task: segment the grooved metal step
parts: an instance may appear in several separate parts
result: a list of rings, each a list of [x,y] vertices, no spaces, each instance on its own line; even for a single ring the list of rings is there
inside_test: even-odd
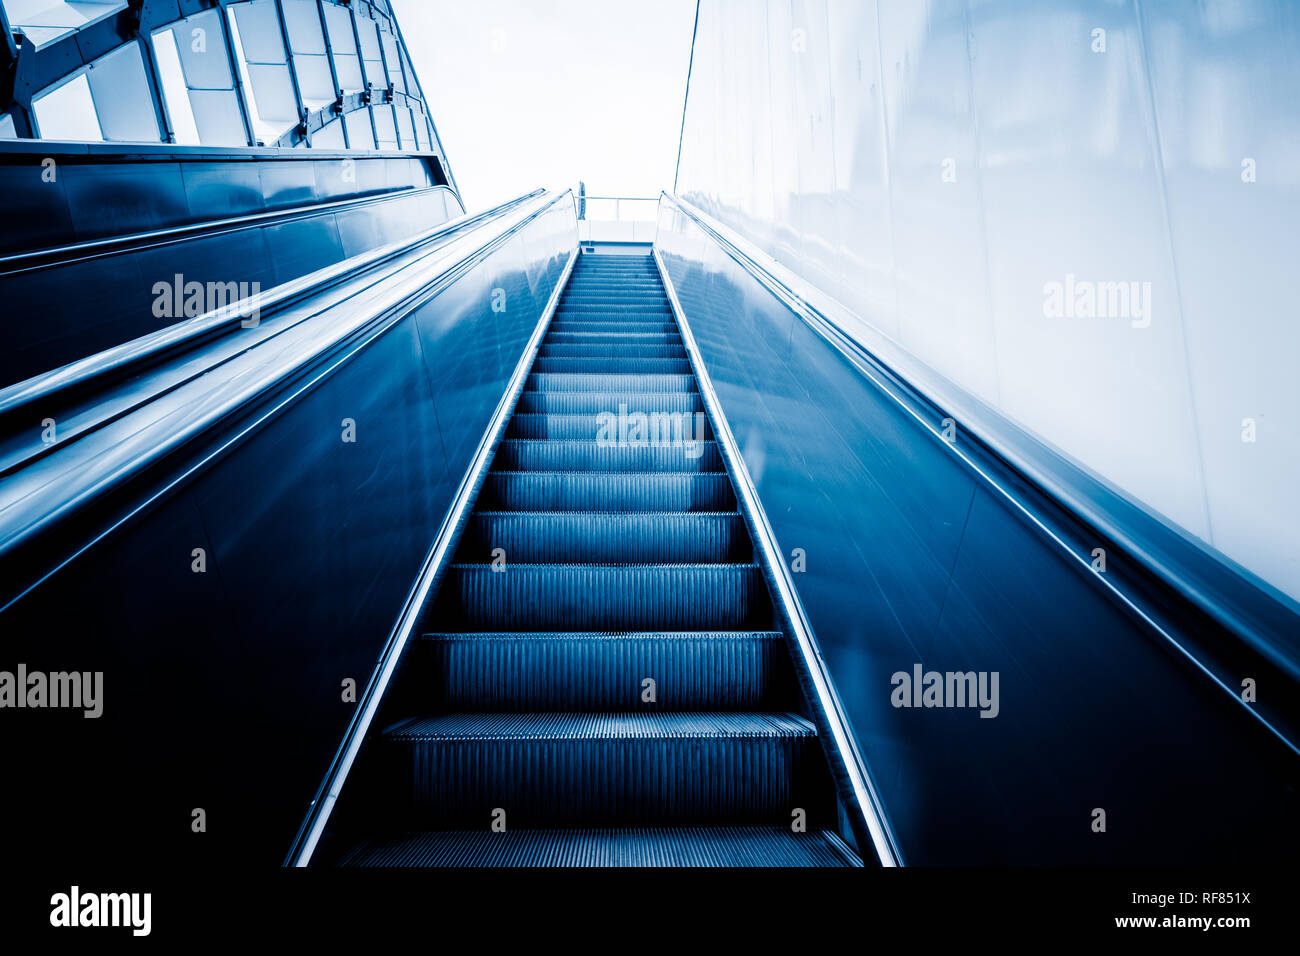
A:
[[[442,630],[551,630],[578,626],[593,630],[768,629],[773,615],[761,570],[754,564],[655,564],[651,565],[511,564],[508,560],[496,570],[489,564],[453,564],[449,569],[429,622]]]
[[[554,414],[516,413],[508,427],[507,437],[522,439],[547,439],[636,440],[643,435],[649,440],[653,436],[660,440],[712,439],[713,435],[704,412],[667,412],[644,406],[624,395],[606,395],[605,407],[600,412],[584,414]]]
[[[605,829],[508,830],[502,833],[479,830],[413,832],[365,842],[341,862],[346,866],[357,867],[858,867],[862,864],[841,839],[829,831],[792,832],[788,827],[716,827],[644,828],[621,827]]]
[[[533,372],[529,376],[525,387],[535,391],[566,392],[600,392],[605,393],[667,391],[696,393],[694,375],[682,374],[608,372],[596,374],[587,373]]]
[[[662,291],[662,286],[659,281],[657,273],[652,267],[644,269],[611,270],[603,271],[576,271],[573,280],[580,283],[586,281],[596,281],[617,283],[621,286],[625,283],[636,283],[652,287],[657,290]]]
[[[663,344],[643,342],[625,343],[575,342],[554,342],[548,341],[540,346],[539,355],[547,357],[602,358],[619,358],[642,359],[662,358],[685,359],[687,354],[680,343]]]
[[[581,308],[555,308],[555,320],[564,323],[575,320],[602,321],[606,323],[661,323],[672,326],[672,311],[645,308],[645,310],[619,310],[619,308]]]
[[[671,310],[666,300],[643,300],[621,301],[609,298],[602,298],[597,301],[569,301],[561,300],[557,308],[557,316],[569,313],[591,314],[610,313],[626,316],[661,315],[670,316]]]
[[[582,302],[593,302],[609,303],[618,306],[653,304],[665,308],[669,307],[666,294],[661,290],[649,290],[631,291],[625,288],[597,290],[584,290],[568,288],[559,301],[573,303]]]
[[[675,334],[675,327],[672,323],[658,320],[644,321],[626,321],[605,319],[589,320],[578,318],[561,319],[557,317],[550,327],[550,331],[565,333],[620,333],[643,334]]]
[[[799,714],[804,706],[784,634],[775,629],[772,602],[654,260],[580,255],[468,516],[422,620],[424,635],[409,645],[382,713],[384,723],[359,760],[367,775],[351,797],[369,823],[345,831],[351,851],[335,858],[350,866],[672,865],[677,866],[855,866],[861,861],[827,825],[839,825],[832,786],[814,724]]]
[[[514,471],[666,471],[710,472],[723,470],[722,459],[713,441],[707,440],[663,444],[602,442],[594,440],[560,439],[506,439],[501,442],[493,465],[494,469]]]
[[[617,411],[619,404],[626,404],[629,409],[636,409],[648,414],[657,412],[683,414],[705,411],[699,393],[658,391],[650,392],[549,392],[524,390],[516,405],[516,414],[533,415],[543,414],[560,415],[592,415],[611,410]]]
[[[788,688],[789,662],[782,633],[770,631],[693,631],[685,632],[558,632],[492,633],[463,632],[424,635],[419,647],[429,702],[449,711],[559,711],[567,708],[594,711],[731,710],[787,710],[793,703]]]
[[[480,493],[479,507],[493,510],[556,511],[654,511],[709,512],[733,510],[736,502],[729,478],[725,473],[644,473],[628,472],[606,473],[562,472],[492,472],[487,477]]]
[[[645,345],[658,346],[671,345],[682,346],[680,335],[663,332],[632,332],[628,331],[610,332],[588,331],[551,331],[546,338],[546,345],[589,345],[593,344],[608,345]]]
[[[648,278],[639,280],[631,279],[623,280],[588,277],[580,277],[571,281],[565,293],[579,293],[592,291],[625,293],[631,295],[644,294],[663,295],[662,286],[656,281]]]
[[[498,550],[509,563],[694,564],[752,561],[753,550],[743,518],[738,513],[518,512],[477,511],[467,524],[456,558],[458,563],[490,562]]]
[[[611,263],[579,262],[578,267],[574,270],[575,274],[580,276],[595,275],[643,275],[657,278],[657,271],[652,261],[648,259],[642,262]]]
[[[637,358],[599,355],[579,358],[538,356],[533,367],[536,373],[590,373],[615,372],[649,374],[686,374],[691,371],[690,362],[685,358]]]
[[[505,809],[507,823],[527,827],[624,823],[785,822],[805,806],[806,768],[817,747],[815,726],[797,714],[778,712],[685,712],[658,713],[455,713],[409,718],[383,732],[390,756],[408,775],[411,820],[489,827],[494,809]]]

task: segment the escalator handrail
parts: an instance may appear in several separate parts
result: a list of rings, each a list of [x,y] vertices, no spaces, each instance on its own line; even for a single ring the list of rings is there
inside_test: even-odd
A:
[[[350,355],[420,305],[454,282],[547,211],[568,200],[569,191],[552,195],[540,190],[528,195],[538,197],[537,206],[512,225],[468,250],[433,275],[411,279],[411,291],[390,291],[390,301],[369,307],[359,315],[351,316],[333,339],[316,340],[285,357],[282,353],[273,364],[258,367],[257,376],[232,371],[239,381],[215,402],[188,403],[177,397],[175,406],[160,410],[144,430],[153,428],[158,434],[133,440],[125,445],[104,438],[87,447],[86,455],[94,463],[93,474],[71,461],[53,473],[47,468],[34,477],[35,485],[21,498],[13,497],[7,509],[0,511],[0,558],[6,558],[41,535],[49,527],[126,486],[128,482],[209,429],[272,394],[297,373],[329,353],[346,349]],[[148,503],[160,498],[166,489],[151,491]],[[114,528],[128,521],[135,511],[114,521]],[[173,480],[180,481],[200,466],[195,466]],[[42,569],[29,569],[31,577],[47,573]],[[84,441],[94,441],[97,433],[92,430]],[[260,346],[254,346],[240,355],[256,353]],[[14,595],[0,594],[0,601],[8,601]],[[211,388],[220,390],[225,384],[217,381]],[[204,462],[221,452],[213,451]],[[191,381],[207,381],[208,375]],[[11,479],[0,479],[0,487]]]
[[[751,536],[770,583],[773,598],[807,670],[810,695],[820,711],[834,748],[843,761],[842,768],[852,799],[848,809],[854,820],[853,830],[861,853],[869,842],[881,867],[903,866],[903,855],[872,773],[856,741],[846,711],[838,695],[808,619],[759,496],[723,410],[697,342],[658,247],[652,252],[696,378],[699,391],[714,424],[717,445],[730,466],[737,497],[745,513]]]
[[[0,389],[0,418],[37,402],[46,402],[59,393],[82,387],[109,374],[124,375],[133,369],[146,367],[211,337],[237,329],[255,306],[262,319],[330,286],[346,281],[365,269],[380,266],[425,244],[444,240],[463,231],[478,228],[545,192],[537,189],[484,211],[454,218],[410,238],[385,245],[279,285],[256,296],[253,305],[245,299],[177,323],[90,356]]]
[[[254,226],[278,225],[326,213],[408,198],[441,190],[451,194],[465,213],[460,198],[448,185],[436,184],[422,187],[406,187],[314,203],[306,203],[284,208],[180,224],[175,226],[7,253],[0,256],[0,277],[70,264],[91,259],[147,250],[182,241],[213,237]]]
[[[308,867],[335,806],[407,646],[423,618],[426,606],[455,554],[457,544],[532,367],[557,305],[578,257],[575,234],[575,245],[490,419],[415,580],[341,742],[310,805],[283,863],[287,867]]]
[[[749,252],[750,242],[684,199],[664,191],[662,198],[697,225],[721,250],[839,352],[934,439],[944,445],[1074,562],[1089,570],[1091,559],[1076,552],[1037,503],[1026,499],[1026,486],[1073,521],[1131,557],[1139,569],[1200,612],[1291,681],[1300,682],[1300,660],[1280,650],[1286,635],[1300,633],[1300,605],[1264,581],[1115,490],[1102,479],[1009,422],[997,412],[900,352],[885,360],[846,329],[845,322],[827,313],[835,311],[866,326],[853,312],[793,274],[784,279],[761,261],[762,251]],[[1166,625],[1166,615],[1135,587],[1121,586],[1122,575],[1089,573],[1119,604],[1143,622],[1292,752],[1300,754],[1299,735],[1243,700],[1237,688],[1223,680],[1190,643]],[[941,433],[945,417],[960,422],[965,435],[962,443],[948,442]],[[1152,538],[1164,541],[1168,551],[1159,552]]]

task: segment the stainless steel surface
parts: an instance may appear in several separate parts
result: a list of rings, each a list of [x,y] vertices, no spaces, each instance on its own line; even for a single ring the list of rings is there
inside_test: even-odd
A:
[[[1115,492],[1104,482],[906,354],[877,341],[878,352],[862,347],[863,321],[737,234],[682,200],[665,194],[666,224],[690,222],[854,366],[871,385],[982,480],[1011,508],[1053,542],[1066,557],[1089,575],[1238,706],[1293,751],[1300,752],[1300,714],[1285,694],[1262,703],[1241,700],[1238,675],[1266,671],[1281,684],[1300,682],[1300,649],[1294,637],[1300,624],[1300,605],[1193,537]],[[1149,592],[1153,583],[1206,618],[1189,632],[1184,615],[1164,616]],[[1103,542],[1111,554],[1108,568],[1097,574],[1094,549]],[[1233,664],[1224,664],[1225,650],[1206,638],[1211,629],[1219,630]],[[948,441],[946,423],[961,422],[960,436]]]
[[[820,653],[813,631],[735,437],[728,424],[706,366],[662,259],[656,250],[654,256],[696,376],[701,395],[717,430],[715,438],[733,476],[737,495],[751,527],[752,537],[769,582],[775,605],[802,660],[799,670],[809,700],[815,703],[818,727],[829,739],[831,772],[838,786],[843,781],[850,796],[845,802],[852,817],[852,829],[863,853],[868,840],[881,867],[900,866],[903,861],[886,812]]]
[[[21,509],[49,530],[19,547],[11,534],[0,558],[0,616],[10,653],[36,667],[82,666],[102,672],[113,701],[89,733],[53,747],[48,732],[19,733],[6,745],[30,772],[30,786],[0,793],[4,819],[62,818],[84,794],[85,781],[129,777],[132,785],[98,790],[95,813],[113,824],[53,833],[38,827],[12,835],[14,853],[70,853],[192,865],[281,863],[357,706],[340,689],[350,679],[359,699],[499,400],[576,244],[575,220],[567,195],[539,196],[346,298],[333,288],[282,332],[194,377],[0,480],[0,500],[9,516]],[[174,827],[174,809],[197,801],[223,828],[218,840],[195,842],[188,826]],[[159,370],[159,375],[199,369],[202,346]],[[102,388],[104,403],[133,387]],[[25,506],[41,500],[48,505],[43,519]]]
[[[340,262],[379,250],[391,252],[452,219],[464,220],[461,202],[448,187],[434,186],[188,225],[51,248],[0,258],[0,293],[15,316],[41,315],[41,321],[10,324],[6,351],[0,361],[0,415],[18,393],[39,394],[54,381],[80,380],[89,368],[99,372],[119,367],[124,355],[148,355],[162,342],[177,342],[214,329],[209,312],[221,311],[225,321],[260,321],[261,308],[303,289],[304,276],[328,281]],[[201,305],[191,309],[179,289],[200,290]],[[142,338],[154,343],[140,349]]]
[[[768,281],[674,202],[664,201],[656,246],[779,549],[791,573],[818,648],[885,807],[903,858],[910,864],[1148,864],[1283,861],[1300,845],[1297,757],[1292,740],[1269,732],[1278,714],[1296,728],[1294,681],[1278,663],[1169,590],[1154,586],[1143,563],[1109,540],[1105,578],[1088,562],[1098,534],[962,427],[950,442],[944,438],[943,411],[827,321],[787,283]],[[918,669],[999,680],[990,706],[900,706],[898,677]],[[1265,709],[1224,693],[1247,675],[1276,689]],[[1264,623],[1294,622],[1273,635],[1293,645],[1295,614],[1280,606]],[[1111,823],[1104,835],[1089,827],[1097,807]],[[1219,564],[1215,585],[1235,574]]]
[[[456,492],[362,697],[355,717],[348,728],[286,860],[286,865],[301,867],[309,865],[355,761],[409,641],[426,613],[426,605],[441,579],[471,509],[514,408],[578,254],[576,247],[571,253],[532,334],[505,389]]]
[[[221,330],[232,331],[242,325],[247,307],[239,302],[167,327],[156,332],[101,351],[84,359],[4,388],[0,390],[0,418],[34,402],[53,403],[58,393],[85,385],[93,379],[137,365],[157,361],[163,356]],[[460,215],[430,228],[411,238],[388,244],[372,251],[357,254],[339,263],[273,287],[256,298],[260,324],[262,317],[269,319],[277,311],[309,295],[322,292],[345,278],[352,278],[365,269],[389,262],[433,240],[444,239],[476,226],[541,193],[541,190],[472,216]],[[80,259],[79,250],[72,254]]]
[[[299,288],[289,297],[290,308],[253,349],[238,341],[229,353],[203,355],[201,374],[191,368],[192,357],[181,355],[173,360],[183,371],[174,379],[166,366],[149,370],[148,378],[157,383],[154,392],[134,397],[128,409],[114,409],[60,447],[49,448],[11,465],[0,485],[0,558],[78,506],[92,503],[110,487],[123,483],[192,438],[211,429],[216,422],[255,401],[257,397],[372,323],[404,318],[414,304],[451,285],[468,266],[568,196],[541,195],[488,219],[477,228],[429,250],[408,247],[409,258],[392,263],[387,271],[361,273],[346,290],[322,290],[323,297],[303,296]]]

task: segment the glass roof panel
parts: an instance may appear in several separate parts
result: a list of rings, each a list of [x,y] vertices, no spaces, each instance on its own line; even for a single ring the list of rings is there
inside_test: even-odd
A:
[[[158,142],[162,139],[148,77],[139,43],[130,41],[95,61],[88,74],[90,87],[103,135],[106,139],[115,141]]]
[[[364,108],[345,114],[343,118],[346,123],[348,137],[351,149],[374,150],[375,144],[369,109]]]
[[[326,51],[321,27],[320,12],[315,0],[281,0],[283,12],[292,50],[296,53],[318,54],[323,55]]]
[[[88,141],[172,141],[184,145],[248,146],[250,131],[255,142],[274,143],[301,121],[299,109],[318,114],[344,94],[356,94],[368,86],[416,94],[410,101],[399,96],[397,104],[376,103],[351,119],[333,120],[311,137],[314,145],[374,150],[376,122],[382,148],[421,149],[429,131],[414,75],[386,3],[381,0],[165,0],[148,4],[152,35],[139,33],[139,21],[117,15],[140,4],[127,0],[0,0],[0,7],[31,53],[19,66],[30,86],[46,85],[31,107],[0,115],[0,138],[31,136]],[[69,38],[94,23],[101,27],[77,45],[97,56],[114,43],[123,44],[86,67]],[[104,20],[113,17],[125,40],[115,39]],[[203,8],[171,23],[159,22],[197,7]]]
[[[82,72],[60,85],[33,97],[32,105],[41,138],[56,140],[91,141],[103,141],[103,136],[86,72]]]

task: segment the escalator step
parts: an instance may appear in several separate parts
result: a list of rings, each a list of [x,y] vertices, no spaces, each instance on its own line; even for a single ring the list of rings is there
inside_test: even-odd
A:
[[[562,295],[561,300],[569,302],[595,300],[614,303],[620,305],[631,303],[641,304],[652,303],[666,307],[668,303],[667,295],[662,288],[647,287],[635,289],[622,285],[616,288],[603,288],[585,289],[570,287]]]
[[[770,628],[773,614],[760,567],[752,564],[664,564],[638,565],[511,564],[508,560],[498,571],[488,564],[452,564],[439,594],[430,623],[442,630],[553,630],[580,625],[591,630],[718,629]]]
[[[692,370],[687,358],[637,358],[596,355],[583,358],[538,356],[533,367],[534,373],[590,373],[613,372],[629,374],[687,374]]]
[[[638,322],[603,319],[592,321],[581,319],[557,319],[550,325],[550,332],[587,334],[594,333],[659,334],[669,334],[676,335],[676,327],[670,322],[660,321]]]
[[[492,472],[487,477],[480,493],[480,507],[499,510],[513,509],[535,511],[683,511],[705,512],[733,510],[736,500],[726,473],[648,473]]]
[[[524,439],[507,439],[500,442],[493,468],[505,471],[668,471],[711,472],[723,470],[722,462],[715,443],[708,440],[658,445],[626,443],[610,443],[593,440],[559,439],[532,440]]]
[[[539,355],[547,357],[600,358],[655,359],[659,358],[686,359],[686,352],[680,343],[667,344],[645,343],[557,342],[546,341],[540,346]]]
[[[646,291],[661,294],[665,291],[656,273],[637,271],[599,273],[595,272],[576,274],[571,281],[569,288],[582,288],[588,286],[597,286],[612,290],[636,292]]]
[[[628,828],[603,829],[508,830],[500,834],[483,829],[456,831],[424,831],[365,842],[341,862],[344,866],[369,867],[857,867],[863,864],[839,838],[829,831],[794,833],[787,827]]]
[[[571,312],[584,314],[603,313],[611,313],[621,315],[672,315],[667,300],[635,300],[603,298],[594,302],[582,301],[567,302],[562,299],[557,308],[557,314],[562,315]]]
[[[537,414],[572,415],[598,414],[604,411],[617,410],[618,404],[622,403],[648,414],[657,412],[681,414],[691,414],[704,411],[703,403],[698,393],[661,391],[651,392],[547,392],[523,391],[516,405],[516,414],[532,415]]]
[[[411,643],[364,757],[369,782],[353,800],[371,816],[367,840],[341,858],[350,866],[856,866],[860,860],[829,826],[838,814],[815,725],[799,713],[805,707],[786,638],[776,627],[774,608],[654,258],[581,255],[572,272],[452,555],[421,621],[425,634]],[[808,832],[791,832],[791,819],[805,819]]]
[[[657,281],[659,277],[656,267],[649,263],[636,263],[632,264],[595,268],[580,268],[575,270],[574,274],[577,278],[600,277],[634,277]]]
[[[636,374],[609,372],[597,374],[581,373],[540,373],[533,371],[529,377],[525,386],[531,390],[553,392],[605,392],[610,393],[663,391],[696,393],[694,376],[689,374]]]
[[[566,293],[600,292],[604,293],[664,295],[663,286],[655,279],[630,279],[626,281],[591,277],[574,279],[567,288]]]
[[[480,510],[469,519],[456,558],[457,563],[491,562],[495,549],[502,549],[509,563],[679,564],[744,563],[753,560],[753,550],[744,521],[738,513],[485,512]]]
[[[665,313],[670,308],[667,300],[644,297],[631,298],[627,297],[584,296],[561,299],[557,310],[564,312],[589,311],[593,312],[612,311],[627,314],[636,314],[654,312]]]
[[[495,807],[507,810],[507,826],[537,827],[620,822],[785,822],[796,808],[808,808],[805,776],[817,746],[815,726],[797,714],[777,712],[685,712],[654,713],[452,713],[406,719],[382,734],[393,761],[407,768],[413,821],[489,827]]]
[[[657,275],[653,257],[646,257],[620,257],[615,261],[608,261],[604,259],[580,259],[575,272],[580,273],[610,271],[639,271]]]
[[[681,336],[673,333],[655,332],[644,333],[627,331],[609,332],[556,331],[552,329],[546,337],[545,344],[550,345],[636,345],[664,346],[669,345],[682,346]]]
[[[781,632],[695,631],[690,632],[568,633],[458,633],[425,635],[416,648],[423,656],[421,673],[427,675],[429,702],[450,711],[556,711],[568,709],[599,711],[720,710],[765,710],[789,708],[789,663]],[[654,679],[654,701],[645,700],[645,678]]]
[[[606,307],[598,308],[586,306],[567,307],[562,304],[557,307],[554,316],[556,320],[566,321],[573,319],[601,320],[606,321],[639,321],[672,323],[672,313],[667,307],[624,308]]]

